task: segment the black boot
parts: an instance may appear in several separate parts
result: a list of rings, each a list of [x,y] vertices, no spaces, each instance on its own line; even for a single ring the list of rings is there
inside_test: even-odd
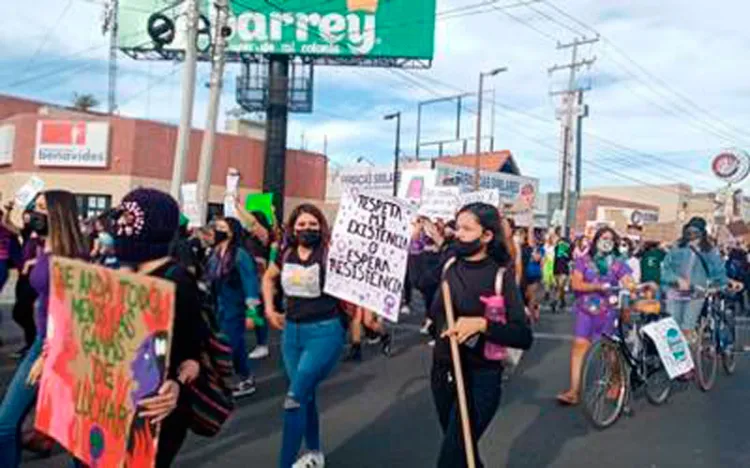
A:
[[[351,362],[361,362],[362,360],[361,343],[352,343],[349,350],[347,354],[344,358],[344,361]]]
[[[391,352],[392,350],[391,346],[392,342],[392,336],[388,333],[383,333],[381,340],[381,351],[384,356],[389,357],[391,356]]]

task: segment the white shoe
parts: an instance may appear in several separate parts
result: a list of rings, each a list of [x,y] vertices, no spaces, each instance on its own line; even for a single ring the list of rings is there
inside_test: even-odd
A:
[[[433,339],[433,340],[428,341],[427,345],[430,347],[435,347],[436,344],[436,340]]]
[[[404,315],[409,315],[411,312],[410,307],[406,304],[402,306],[400,310],[400,313]]]
[[[254,348],[252,352],[249,353],[248,357],[251,359],[263,359],[269,356],[269,350],[268,346],[263,346],[259,345]]]
[[[430,332],[430,328],[432,324],[432,320],[427,319],[420,330],[420,334],[427,336],[429,336]]]
[[[293,468],[325,468],[325,458],[322,452],[317,451],[315,452],[309,452],[304,455],[298,459],[292,467]]]
[[[233,398],[239,398],[249,396],[255,393],[257,389],[255,383],[255,379],[252,377],[240,382],[234,387],[233,392]]]

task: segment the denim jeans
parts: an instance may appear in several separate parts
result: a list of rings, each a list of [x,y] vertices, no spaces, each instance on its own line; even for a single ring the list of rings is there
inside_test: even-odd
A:
[[[321,449],[318,411],[316,401],[316,391],[318,384],[330,374],[339,360],[344,342],[345,332],[339,318],[311,323],[296,323],[287,321],[282,338],[282,347],[283,359],[290,385],[284,404],[284,422],[282,444],[279,466],[283,468],[290,468],[296,460],[304,437],[308,450],[317,451]]]
[[[467,467],[463,436],[457,400],[455,383],[452,376],[453,372],[451,366],[436,365],[432,366],[431,385],[434,400],[443,434],[443,438],[437,464],[438,468],[460,468]],[[478,450],[478,441],[494,417],[499,406],[501,395],[502,371],[491,369],[470,369],[464,368],[465,386],[467,394],[475,457],[475,463],[477,468],[483,467]]]
[[[235,373],[243,380],[249,378],[252,374],[251,364],[247,352],[245,334],[245,314],[244,305],[236,307],[220,306],[218,312],[218,320],[220,329],[229,339],[232,350],[233,363]]]
[[[10,383],[0,406],[0,466],[4,468],[15,468],[20,465],[21,447],[21,431],[24,420],[36,401],[38,385],[28,386],[26,380],[33,364],[41,354],[43,341],[43,337],[37,337],[29,351],[19,365]]]

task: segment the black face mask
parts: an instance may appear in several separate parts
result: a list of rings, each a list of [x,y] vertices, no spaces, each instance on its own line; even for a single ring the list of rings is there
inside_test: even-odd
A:
[[[459,258],[467,258],[472,256],[476,254],[481,250],[482,246],[481,240],[479,238],[470,242],[466,242],[458,240],[458,239],[453,242],[453,247],[456,254]]]
[[[219,244],[227,240],[228,240],[229,236],[227,232],[220,231],[216,231],[214,235],[215,244]]]
[[[48,218],[45,214],[37,212],[32,212],[29,216],[29,221],[28,226],[31,231],[36,233],[40,236],[46,236],[48,233]]]
[[[296,237],[298,241],[299,245],[306,247],[314,247],[318,246],[321,242],[321,234],[319,230],[311,230],[304,230],[296,232]]]

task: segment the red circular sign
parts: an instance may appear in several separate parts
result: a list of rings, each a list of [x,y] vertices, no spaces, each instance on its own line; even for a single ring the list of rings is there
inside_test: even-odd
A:
[[[745,179],[750,171],[750,158],[744,151],[736,150],[726,150],[714,157],[711,165],[713,173],[719,178],[729,183],[736,183]]]

